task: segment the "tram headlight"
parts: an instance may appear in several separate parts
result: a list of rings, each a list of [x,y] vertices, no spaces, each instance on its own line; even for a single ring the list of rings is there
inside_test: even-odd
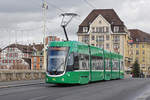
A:
[[[70,74],[67,75],[70,77]]]

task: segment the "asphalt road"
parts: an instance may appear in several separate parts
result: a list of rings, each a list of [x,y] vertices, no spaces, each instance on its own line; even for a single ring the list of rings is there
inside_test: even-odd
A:
[[[150,100],[148,99],[140,99],[137,97],[142,96],[142,94],[150,90],[150,79],[125,79],[123,80],[104,81],[100,82],[92,83],[87,85],[83,85],[67,86],[61,86],[50,84],[38,84],[25,86],[6,88],[1,88],[0,91],[0,100]]]

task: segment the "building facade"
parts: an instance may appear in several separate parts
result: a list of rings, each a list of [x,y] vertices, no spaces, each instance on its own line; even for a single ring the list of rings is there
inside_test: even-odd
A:
[[[55,36],[47,36],[45,40],[47,46],[49,42],[52,41],[61,41],[61,39],[59,37]]]
[[[129,38],[129,33],[126,27],[123,22],[124,21],[121,21],[119,17],[113,9],[95,9],[89,14],[79,26],[78,33],[77,31],[78,37],[78,41],[85,43],[102,48],[103,48],[109,51],[118,53],[123,55],[124,57],[125,63],[127,59],[128,60],[126,56],[128,52],[125,51],[128,51],[128,44],[127,42]],[[124,67],[127,69],[128,67],[129,66]]]
[[[33,44],[34,51],[32,52],[31,63],[31,69],[34,70],[42,70],[43,68],[44,59],[43,56],[43,51],[44,45],[42,44]]]
[[[132,39],[133,42],[129,45],[131,45],[131,55],[132,61],[131,65],[133,65],[136,60],[137,60],[140,66],[140,71],[144,73],[146,76],[149,75],[150,75],[150,34],[147,33],[137,29],[131,29],[129,30],[131,35]]]
[[[40,70],[44,69],[42,70],[46,69],[44,67],[44,45],[42,44],[33,44],[32,46],[34,50],[32,53],[31,62],[31,67],[32,65],[31,69],[34,70]],[[56,36],[47,36],[45,40],[46,46],[52,41],[61,41],[61,39]],[[46,58],[45,59],[46,61]]]
[[[31,55],[33,50],[30,46],[18,44],[12,44],[8,46],[3,49],[2,48],[0,60],[0,66],[3,68],[1,69],[30,69],[31,66],[31,62],[30,58],[31,60]],[[18,67],[16,66],[19,65]],[[19,67],[20,65],[20,68]]]

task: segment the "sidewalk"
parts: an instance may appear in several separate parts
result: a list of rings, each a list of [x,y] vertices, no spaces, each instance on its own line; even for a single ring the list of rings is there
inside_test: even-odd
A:
[[[14,87],[23,86],[32,85],[41,84],[45,83],[45,80],[22,80],[18,81],[14,81],[4,82],[0,82],[0,88],[7,88]]]

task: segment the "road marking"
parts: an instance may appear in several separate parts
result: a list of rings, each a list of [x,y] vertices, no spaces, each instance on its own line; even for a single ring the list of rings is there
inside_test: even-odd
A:
[[[38,83],[34,83],[22,84],[12,85],[0,86],[0,89],[5,88],[18,87],[22,86],[35,85],[40,84],[44,84],[46,82],[40,82]]]
[[[137,100],[145,100],[150,96],[150,92],[147,92],[145,93],[141,96],[136,99]]]
[[[29,99],[30,100],[40,100],[48,97],[50,96],[39,96],[41,97],[37,97]]]

